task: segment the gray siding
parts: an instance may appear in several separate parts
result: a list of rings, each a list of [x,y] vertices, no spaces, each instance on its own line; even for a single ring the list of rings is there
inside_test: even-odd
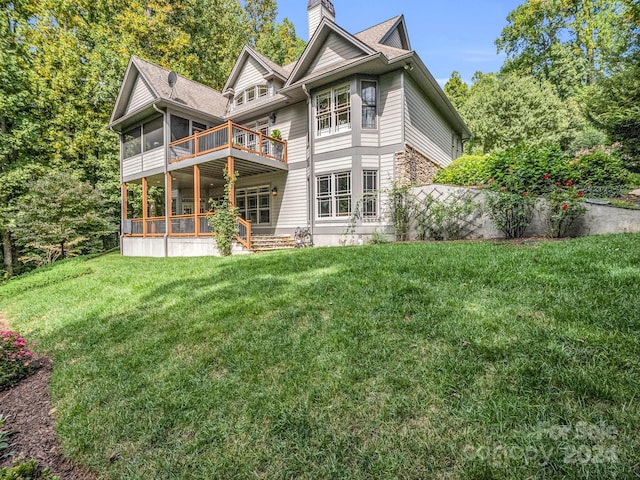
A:
[[[382,76],[379,83],[380,89],[380,109],[379,118],[380,140],[380,146],[394,145],[402,142],[402,101],[401,74],[398,72],[394,72],[387,75]]]
[[[364,54],[353,45],[334,33],[331,33],[326,40],[316,58],[306,73],[307,75],[317,70],[321,70],[348,59],[358,57]]]
[[[325,173],[337,172],[342,171],[351,171],[353,166],[352,157],[348,156],[349,157],[344,157],[327,160],[320,162],[315,162],[315,174],[317,175]]]
[[[283,139],[287,140],[287,146],[288,164],[294,164],[300,162],[306,162],[307,130],[307,106],[305,102],[302,102],[278,111],[276,124],[272,125],[272,129],[280,129]]]
[[[286,182],[284,188],[278,187],[280,192],[277,198],[280,199],[279,211],[277,225],[277,229],[294,229],[298,226],[305,226],[307,223],[307,216],[308,206],[306,169],[290,170],[286,177]]]
[[[351,132],[337,134],[316,138],[314,144],[314,154],[319,154],[350,148],[353,142],[353,137]]]
[[[143,171],[142,166],[142,155],[139,155],[132,157],[122,160],[122,176],[126,177],[140,173]]]
[[[401,49],[403,48],[400,34],[397,28],[396,28],[385,42],[385,45]]]
[[[234,87],[236,94],[248,87],[261,83],[264,83],[264,75],[267,71],[252,57],[248,57],[238,77]]]
[[[444,167],[452,161],[452,129],[440,115],[423,93],[419,89],[415,82],[407,77],[405,84],[405,129],[406,143],[414,147],[433,161]]]
[[[125,114],[132,112],[149,103],[153,101],[154,97],[151,91],[147,86],[141,76],[138,76],[134,85],[134,87],[127,106]]]
[[[143,157],[142,164],[144,171],[152,170],[152,169],[164,167],[165,157],[165,150],[164,146],[163,146],[144,153],[143,152]]]
[[[313,36],[322,19],[322,9],[321,5],[317,5],[317,6],[308,11],[309,40]]]
[[[377,147],[379,144],[379,135],[377,131],[374,133],[370,133],[366,130],[362,130],[361,137],[361,145],[367,147]]]

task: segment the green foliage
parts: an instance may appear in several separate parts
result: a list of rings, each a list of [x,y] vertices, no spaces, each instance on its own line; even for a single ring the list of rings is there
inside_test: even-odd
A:
[[[625,168],[620,155],[620,149],[615,145],[608,148],[602,147],[598,147],[590,149],[586,149],[576,152],[574,159],[569,161],[569,170],[573,181],[578,185],[585,188],[595,186],[617,187],[621,188],[628,183],[628,172]]]
[[[233,206],[231,202],[231,192],[237,179],[237,173],[231,174],[225,166],[224,175],[225,181],[224,194],[223,198],[217,202],[212,202],[213,213],[207,217],[208,222],[211,228],[216,241],[217,249],[222,256],[231,256],[233,242],[239,231],[237,223],[238,211],[237,207]]]
[[[429,238],[435,240],[458,240],[466,237],[470,233],[469,218],[476,209],[472,197],[466,192],[455,192],[451,194],[437,196],[434,194],[428,195],[422,200],[416,202],[416,220],[418,237],[421,241]]]
[[[456,109],[460,109],[466,102],[469,96],[469,86],[462,79],[458,71],[453,71],[450,78],[445,85],[444,90],[445,93]]]
[[[489,178],[487,182],[495,189],[505,188],[506,192],[522,196],[525,191],[530,195],[538,195],[547,191],[550,177],[563,183],[571,179],[567,164],[567,159],[558,148],[548,146],[538,147],[520,144],[505,151],[495,153],[488,157],[485,164],[486,173]]]
[[[33,357],[33,353],[29,350],[29,346],[25,339],[15,332],[9,331],[0,331],[0,391],[16,383],[29,375],[39,366]]]
[[[368,244],[373,244],[371,245],[380,244],[385,244],[389,243],[389,239],[387,235],[385,233],[375,230],[369,237],[367,241]]]
[[[35,459],[9,468],[0,468],[0,480],[58,480],[58,477],[51,474],[48,468],[41,469]]]
[[[498,229],[509,239],[520,238],[524,237],[526,230],[529,226],[533,217],[535,202],[532,196],[526,192],[516,193],[502,187],[497,190],[495,189],[487,190],[486,195],[486,202],[488,210],[488,215]]]
[[[547,209],[546,214],[547,236],[554,238],[559,238],[566,237],[575,221],[586,212],[586,208],[583,202],[583,192],[578,190],[572,185],[561,185],[555,187],[546,197]]]
[[[32,183],[19,204],[16,219],[15,234],[18,242],[31,252],[23,257],[25,262],[34,262],[39,265],[45,265],[58,259],[84,252],[91,248],[91,241],[115,231],[115,227],[102,207],[103,201],[99,191],[86,182],[81,181],[75,174],[67,172],[54,172]]]
[[[621,142],[624,162],[629,170],[640,173],[640,52],[630,59],[627,66],[602,81],[597,87],[590,91],[587,102],[589,117],[601,128],[605,130],[613,141]]]
[[[407,185],[401,185],[394,181],[392,188],[388,193],[388,207],[395,234],[396,241],[405,241],[409,239],[410,227],[411,219],[413,218],[415,206],[415,199],[411,191],[411,186]]]
[[[433,180],[434,183],[465,186],[473,186],[482,185],[489,178],[485,171],[485,167],[486,157],[481,155],[463,155],[449,164],[446,168],[438,171]]]
[[[472,87],[468,99],[459,111],[475,136],[466,145],[466,152],[473,154],[485,154],[500,149],[508,148],[521,142],[536,146],[540,146],[548,143],[567,144],[572,140],[573,131],[569,128],[572,116],[547,82],[542,82],[532,77],[518,76],[511,74],[497,76],[491,74],[480,76]]]
[[[625,1],[613,0],[567,0],[558,2],[542,1],[527,1],[520,5],[507,16],[508,25],[503,29],[501,36],[496,42],[499,52],[504,51],[507,55],[510,69],[537,76],[547,80],[555,81],[561,90],[578,80],[584,85],[590,85],[611,72],[619,60],[630,48],[631,35],[629,8]]]
[[[12,434],[13,433],[5,429],[6,421],[6,416],[0,413],[0,461],[12,455],[13,452],[9,451],[10,446],[9,439]]]

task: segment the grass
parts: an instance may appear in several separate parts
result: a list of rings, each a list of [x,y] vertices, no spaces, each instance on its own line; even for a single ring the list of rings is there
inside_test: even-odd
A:
[[[635,478],[640,470],[640,356],[640,234],[584,238],[565,242],[396,244],[280,252],[246,257],[147,259],[110,255],[89,259],[71,259],[0,286],[0,310],[5,311],[13,326],[55,359],[52,392],[59,434],[67,454],[111,479],[316,478],[437,478],[484,479],[539,478]]]

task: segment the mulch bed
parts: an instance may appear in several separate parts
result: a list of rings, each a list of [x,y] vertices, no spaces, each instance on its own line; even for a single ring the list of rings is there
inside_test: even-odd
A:
[[[29,460],[33,459],[37,460],[41,467],[46,467],[61,480],[94,480],[98,478],[95,474],[80,466],[74,464],[63,455],[56,436],[54,421],[51,415],[52,409],[49,392],[49,385],[53,365],[50,359],[43,357],[38,359],[41,366],[35,373],[9,389],[0,392],[0,411],[7,419],[4,429],[16,432],[9,439],[13,456],[0,461],[0,467],[11,467],[16,459]],[[2,314],[0,314],[0,329],[5,329]]]

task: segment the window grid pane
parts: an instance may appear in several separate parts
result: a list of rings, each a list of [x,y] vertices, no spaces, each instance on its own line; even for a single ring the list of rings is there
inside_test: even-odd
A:
[[[377,171],[373,170],[365,170],[363,173],[363,202],[362,211],[363,217],[371,218],[377,216],[378,195],[377,186]]]
[[[362,108],[362,127],[365,128],[376,129],[377,105],[377,86],[376,82],[370,81],[363,81],[361,90]]]

